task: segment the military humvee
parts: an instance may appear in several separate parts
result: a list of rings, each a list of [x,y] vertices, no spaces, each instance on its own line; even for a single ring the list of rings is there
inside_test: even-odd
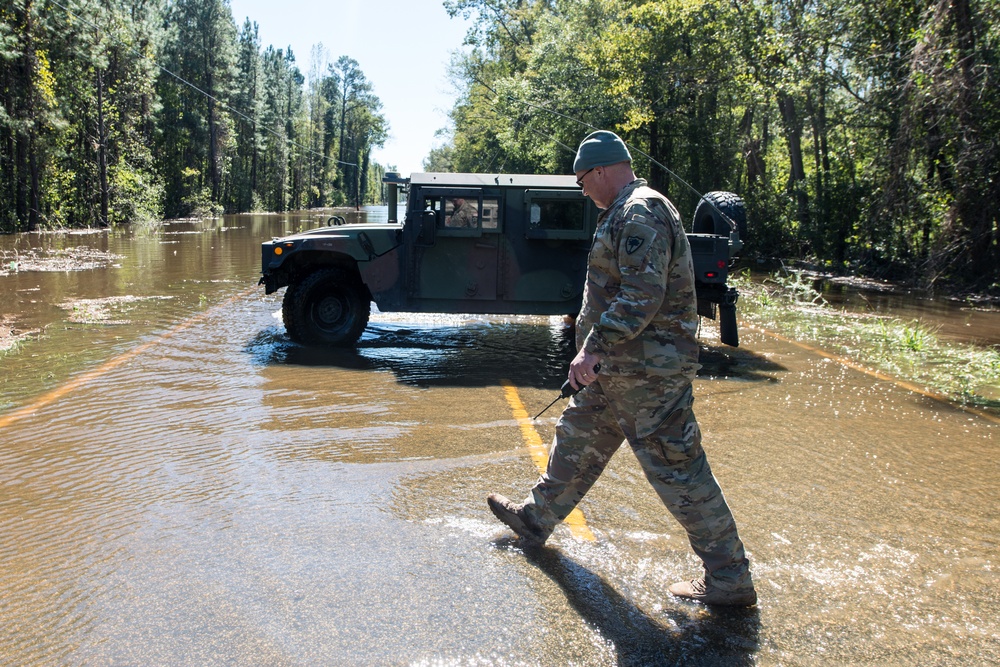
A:
[[[372,300],[382,312],[443,312],[481,314],[573,315],[581,305],[588,255],[599,212],[570,175],[416,173],[407,179],[387,173],[388,223],[335,224],[262,243],[262,279],[267,295],[287,286],[281,311],[288,335],[297,342],[340,346],[355,344],[367,325]],[[719,313],[723,343],[738,345],[735,311],[738,292],[726,284],[731,258],[741,247],[746,220],[743,202],[733,193],[715,192],[704,196],[698,205],[689,237],[693,253],[699,314],[713,318]],[[405,219],[397,221],[399,192],[406,194]]]

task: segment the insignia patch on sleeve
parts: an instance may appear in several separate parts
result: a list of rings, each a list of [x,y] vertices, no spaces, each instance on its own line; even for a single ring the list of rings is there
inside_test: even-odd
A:
[[[646,239],[638,236],[629,236],[626,240],[626,252],[631,255],[638,251],[644,246]]]
[[[657,244],[658,233],[652,228],[644,224],[632,222],[628,222],[624,228],[618,248],[620,266],[638,270],[643,270],[653,249]]]

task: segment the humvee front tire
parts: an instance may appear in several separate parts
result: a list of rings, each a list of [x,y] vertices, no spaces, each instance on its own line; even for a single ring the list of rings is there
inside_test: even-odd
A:
[[[331,268],[315,271],[300,282],[288,288],[283,298],[282,315],[286,330],[291,338],[299,343],[338,346],[350,346],[357,342],[368,323],[370,314],[370,304],[364,287],[356,277],[341,269]]]

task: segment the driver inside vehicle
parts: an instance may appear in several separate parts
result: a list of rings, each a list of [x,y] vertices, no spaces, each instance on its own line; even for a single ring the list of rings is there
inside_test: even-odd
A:
[[[451,214],[446,218],[445,226],[452,228],[475,228],[477,224],[477,213],[475,205],[460,197],[455,197],[450,200],[453,208]]]

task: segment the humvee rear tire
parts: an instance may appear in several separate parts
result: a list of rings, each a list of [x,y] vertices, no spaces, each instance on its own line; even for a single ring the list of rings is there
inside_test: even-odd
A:
[[[370,303],[365,294],[366,290],[357,278],[345,270],[332,268],[315,271],[299,283],[288,288],[283,298],[282,315],[286,330],[293,340],[306,344],[318,344],[336,346],[350,346],[357,342],[368,323],[370,314]]]
[[[720,191],[705,193],[695,209],[692,232],[696,234],[706,234],[730,236],[731,225],[719,212],[723,213],[736,223],[739,239],[745,243],[747,236],[747,222],[745,204],[741,197],[732,192]]]

